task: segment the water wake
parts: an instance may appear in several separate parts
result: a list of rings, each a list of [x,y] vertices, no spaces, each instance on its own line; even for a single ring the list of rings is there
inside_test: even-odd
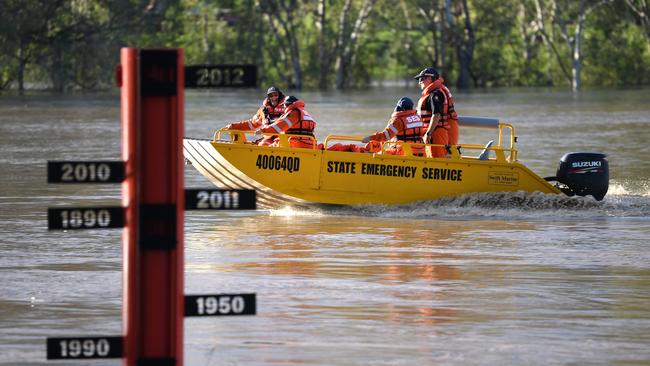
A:
[[[631,194],[621,186],[615,187],[602,201],[597,201],[590,197],[570,197],[562,195],[523,192],[476,193],[402,205],[327,206],[317,205],[310,209],[285,207],[280,209],[271,210],[271,216],[293,216],[346,215],[391,218],[504,218],[510,219],[558,218],[635,217],[650,217],[650,194]]]

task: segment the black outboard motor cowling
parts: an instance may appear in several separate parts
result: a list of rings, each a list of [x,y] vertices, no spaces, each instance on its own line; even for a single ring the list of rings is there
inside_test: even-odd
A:
[[[560,160],[556,175],[556,180],[568,187],[562,190],[569,195],[577,195],[582,196],[591,195],[597,200],[602,200],[608,191],[609,177],[608,161],[605,154],[594,152],[575,152],[565,154]]]

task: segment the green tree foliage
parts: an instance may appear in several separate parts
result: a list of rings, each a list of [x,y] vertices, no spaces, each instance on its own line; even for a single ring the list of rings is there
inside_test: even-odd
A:
[[[112,85],[120,47],[176,47],[185,49],[186,63],[241,63],[258,65],[261,85],[278,84],[286,88],[357,88],[384,81],[407,81],[424,66],[437,66],[449,84],[461,87],[540,86],[569,87],[577,81],[587,86],[644,85],[650,83],[650,38],[647,0],[244,0],[1,0],[0,8],[0,89],[48,88],[57,91],[106,89]]]

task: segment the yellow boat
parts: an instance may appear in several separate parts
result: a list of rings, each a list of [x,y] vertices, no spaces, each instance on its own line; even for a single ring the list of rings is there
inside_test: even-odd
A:
[[[217,131],[212,140],[184,138],[184,152],[187,161],[221,189],[256,189],[259,206],[276,207],[287,203],[364,204],[401,204],[477,192],[527,191],[552,194],[591,195],[600,201],[608,191],[608,163],[604,154],[588,152],[569,153],[562,157],[556,177],[543,178],[518,162],[514,126],[496,119],[477,117],[460,117],[459,125],[466,127],[498,128],[498,140],[487,145],[465,144],[447,147],[448,157],[436,158],[412,156],[410,143],[385,142],[378,153],[331,151],[326,149],[335,143],[359,144],[363,137],[328,135],[323,144],[324,149],[320,149],[315,141],[312,149],[289,148],[290,135],[279,135],[279,147],[259,146],[248,141],[251,131]],[[384,150],[396,144],[401,145],[405,155],[387,155]]]

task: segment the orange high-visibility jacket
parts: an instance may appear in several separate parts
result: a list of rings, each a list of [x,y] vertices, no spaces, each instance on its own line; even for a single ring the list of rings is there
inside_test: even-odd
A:
[[[274,120],[283,115],[285,111],[285,107],[282,100],[278,100],[278,104],[276,106],[272,106],[269,101],[268,97],[263,100],[262,105],[254,116],[250,119],[240,121],[231,124],[229,129],[234,130],[254,130],[262,126],[270,125]]]
[[[316,126],[316,122],[304,108],[305,104],[303,100],[298,100],[287,107],[286,108],[285,113],[281,116],[273,123],[265,127],[261,128],[262,132],[269,133],[283,133],[313,136],[313,132]]]
[[[408,110],[404,111],[393,112],[389,121],[385,129],[369,136],[370,140],[375,141],[386,141],[396,136],[398,140],[408,142],[422,142],[423,128],[424,125],[420,117],[417,115],[415,110]]]
[[[454,106],[453,98],[448,88],[443,84],[444,80],[440,77],[426,87],[423,91],[417,105],[417,113],[421,118],[425,126],[424,131],[426,132],[428,126],[433,116],[434,108],[431,100],[433,92],[440,91],[443,95],[443,109],[440,113],[440,117],[436,127],[442,127],[449,130],[449,119],[456,120],[458,119]]]

